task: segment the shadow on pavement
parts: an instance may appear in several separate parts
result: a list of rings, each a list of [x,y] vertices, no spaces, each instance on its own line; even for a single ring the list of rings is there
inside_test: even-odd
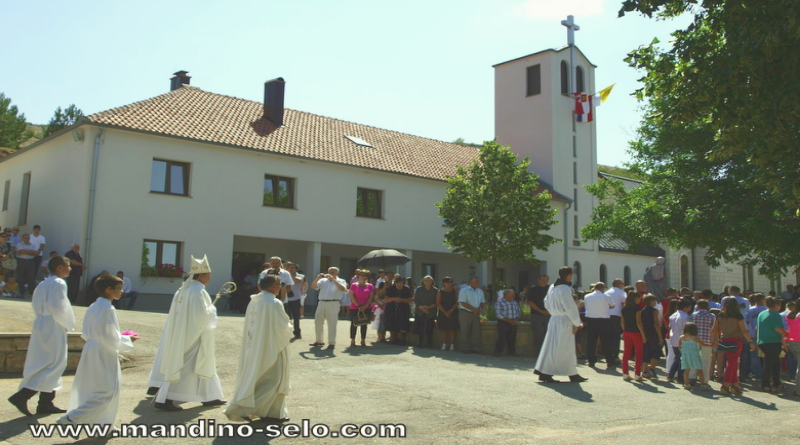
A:
[[[559,393],[564,396],[580,402],[593,403],[592,394],[583,389],[580,384],[564,382],[558,383],[547,383],[539,382],[539,387],[549,389]]]

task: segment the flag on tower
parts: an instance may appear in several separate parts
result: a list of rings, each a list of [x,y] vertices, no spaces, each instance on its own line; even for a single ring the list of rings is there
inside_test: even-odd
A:
[[[575,113],[577,117],[577,122],[593,122],[593,112],[592,108],[593,96],[585,93],[574,93],[575,99]]]
[[[615,84],[612,84],[612,85],[600,91],[599,94],[601,100],[601,104],[605,102],[610,94]]]

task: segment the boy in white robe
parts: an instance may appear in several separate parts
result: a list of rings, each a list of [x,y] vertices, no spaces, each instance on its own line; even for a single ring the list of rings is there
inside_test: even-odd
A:
[[[217,313],[212,301],[205,288],[211,278],[211,270],[206,256],[200,261],[192,256],[189,277],[174,296],[160,344],[148,382],[148,394],[156,393],[155,408],[167,411],[178,411],[183,408],[174,404],[175,401],[186,402],[201,402],[205,406],[213,406],[225,404],[220,381],[216,371],[214,330],[217,326]]]
[[[121,334],[116,312],[111,302],[121,298],[123,282],[117,276],[108,275],[95,280],[94,287],[99,297],[87,310],[84,317],[82,337],[86,340],[71,391],[68,413],[56,421],[61,424],[102,425],[113,425],[119,406],[121,379],[121,371],[118,353],[133,350],[133,342],[139,338]]]
[[[33,310],[36,316],[30,339],[23,372],[23,378],[18,391],[7,400],[26,416],[34,415],[28,410],[27,401],[39,391],[39,401],[36,414],[64,413],[63,409],[56,407],[53,402],[57,391],[62,387],[62,375],[66,368],[68,352],[67,331],[75,330],[75,317],[67,293],[67,285],[63,279],[69,275],[71,269],[68,258],[61,256],[52,257],[48,266],[52,274],[36,287],[32,299]]]
[[[545,308],[551,315],[544,341],[535,366],[535,374],[539,375],[539,380],[545,383],[555,383],[559,381],[553,379],[553,375],[569,375],[570,382],[577,383],[589,380],[577,374],[577,359],[575,351],[575,335],[582,324],[577,307],[572,296],[571,280],[573,272],[571,267],[565,266],[559,269],[559,278],[549,290],[544,300]]]
[[[283,421],[288,420],[288,411],[285,399],[290,388],[288,346],[293,335],[292,322],[283,308],[283,304],[277,296],[280,292],[281,280],[279,276],[270,274],[263,277],[258,284],[262,290],[259,294],[251,296],[251,301],[247,308],[241,349],[234,392],[230,405],[224,411],[226,416],[232,421],[245,421],[257,418]]]

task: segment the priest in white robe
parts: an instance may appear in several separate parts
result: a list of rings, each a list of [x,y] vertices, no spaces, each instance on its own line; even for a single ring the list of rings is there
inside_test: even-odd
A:
[[[251,296],[251,301],[247,308],[241,349],[233,398],[225,411],[226,416],[232,421],[245,421],[260,418],[275,420],[288,420],[286,397],[289,391],[289,358],[287,349],[293,335],[292,324],[278,296],[281,289],[281,280],[279,276],[270,274],[263,277],[259,284],[262,290],[259,294]]]
[[[71,269],[68,257],[56,256],[51,258],[48,267],[52,274],[36,287],[32,297],[32,304],[35,315],[35,319],[28,347],[23,373],[23,378],[18,391],[7,400],[26,416],[32,415],[27,406],[27,401],[39,391],[39,402],[35,413],[42,414],[64,413],[63,409],[56,407],[53,402],[57,391],[62,388],[62,375],[67,366],[68,348],[67,332],[75,330],[75,317],[67,293],[67,285],[63,279],[69,275]]]
[[[219,378],[216,371],[214,330],[217,326],[217,312],[210,297],[205,288],[211,278],[211,269],[206,256],[201,260],[197,260],[192,256],[189,276],[174,296],[148,383],[151,388],[159,387],[155,401],[155,408],[170,411],[182,410],[173,402],[201,402],[206,406],[221,405],[225,403]]]
[[[571,283],[573,272],[571,267],[566,266],[559,269],[559,278],[549,290],[544,300],[545,308],[551,315],[543,345],[535,366],[535,373],[539,376],[539,380],[546,383],[555,383],[553,375],[566,375],[570,377],[570,381],[576,383],[589,380],[577,374],[577,359],[575,349],[575,335],[581,325],[579,313],[573,297]]]
[[[121,298],[123,281],[115,276],[109,275],[100,278],[93,284],[99,298],[87,309],[84,317],[82,337],[86,340],[72,387],[67,414],[56,421],[61,424],[100,425],[113,425],[118,411],[121,388],[121,379],[122,375],[118,357],[118,353],[133,350],[133,342],[139,338],[121,334],[119,323],[112,302]]]

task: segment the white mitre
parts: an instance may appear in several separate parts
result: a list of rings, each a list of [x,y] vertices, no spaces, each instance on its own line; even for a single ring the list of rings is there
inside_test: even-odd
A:
[[[189,276],[198,274],[211,273],[211,269],[206,255],[205,254],[201,261],[191,256],[191,262]]]

